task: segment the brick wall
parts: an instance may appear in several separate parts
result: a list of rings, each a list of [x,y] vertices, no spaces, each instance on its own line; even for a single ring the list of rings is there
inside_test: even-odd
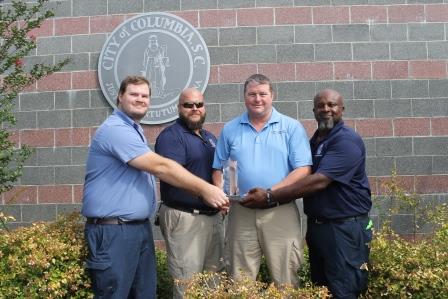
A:
[[[10,203],[5,209],[16,217],[18,225],[37,220],[53,220],[57,214],[80,208],[85,161],[90,139],[95,129],[111,111],[99,88],[97,77],[97,62],[101,48],[109,33],[124,20],[138,13],[153,11],[171,12],[186,19],[198,29],[208,45],[212,64],[209,84],[205,94],[207,102],[208,128],[218,134],[224,123],[244,111],[241,84],[247,76],[258,71],[274,79],[277,92],[275,107],[280,111],[301,121],[311,134],[315,127],[312,112],[312,96],[323,87],[336,88],[346,99],[345,121],[363,136],[368,150],[368,172],[374,195],[382,195],[381,183],[389,176],[394,165],[409,191],[418,193],[428,200],[446,201],[448,190],[448,90],[447,69],[448,47],[448,3],[438,0],[212,0],[62,0],[48,4],[56,10],[56,16],[33,33],[37,38],[38,48],[26,61],[51,63],[69,55],[73,62],[58,73],[38,82],[20,95],[16,106],[18,122],[15,140],[20,144],[28,144],[36,148],[34,155],[29,159],[18,187],[1,198],[3,204]],[[163,126],[145,126],[147,137],[152,144]],[[403,214],[400,221],[405,231],[411,217]]]

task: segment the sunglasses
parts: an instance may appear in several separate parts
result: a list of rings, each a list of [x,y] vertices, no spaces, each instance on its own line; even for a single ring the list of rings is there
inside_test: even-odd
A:
[[[204,106],[204,102],[186,102],[180,105],[185,108],[190,109],[191,109],[195,106],[197,108],[202,108]]]

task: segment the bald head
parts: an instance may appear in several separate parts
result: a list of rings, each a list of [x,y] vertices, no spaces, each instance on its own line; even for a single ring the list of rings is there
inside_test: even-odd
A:
[[[339,105],[343,107],[343,97],[336,90],[330,89],[324,89],[317,93],[314,98],[314,105],[316,105],[316,102],[320,100],[322,98],[331,98],[338,102]]]
[[[325,132],[331,130],[335,124],[339,123],[342,119],[342,115],[344,110],[343,98],[337,91],[330,89],[325,89],[316,94],[314,98],[314,106],[313,110],[315,118],[318,123],[318,131]]]
[[[201,92],[197,89],[193,87],[189,87],[191,88],[184,89],[181,93],[179,97],[179,104],[181,104],[187,101],[197,102],[198,100],[203,101],[203,96]]]
[[[179,110],[179,117],[185,124],[189,129],[198,133],[202,126],[205,120],[206,114],[204,103],[204,98],[202,92],[195,88],[191,87],[186,89],[182,91],[179,97],[178,112]]]

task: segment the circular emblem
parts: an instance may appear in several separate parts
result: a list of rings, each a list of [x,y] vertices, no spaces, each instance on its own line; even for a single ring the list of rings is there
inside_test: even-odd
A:
[[[158,124],[172,121],[178,117],[177,104],[179,94],[184,88],[195,87],[203,93],[207,85],[210,73],[210,59],[207,47],[202,37],[192,25],[181,18],[172,14],[155,12],[136,16],[127,20],[116,28],[111,34],[104,45],[99,58],[98,67],[98,74],[101,90],[112,107],[116,108],[116,100],[121,81],[128,75],[141,75],[147,78],[151,83],[151,101],[150,108],[141,122],[148,124]]]

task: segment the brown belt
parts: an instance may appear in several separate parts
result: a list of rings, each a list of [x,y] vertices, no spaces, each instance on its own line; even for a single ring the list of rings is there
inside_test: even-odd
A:
[[[148,219],[136,220],[131,220],[127,221],[119,218],[119,217],[99,218],[91,218],[87,217],[86,223],[90,224],[107,225],[124,225],[122,224],[130,225],[143,224],[148,223]]]

